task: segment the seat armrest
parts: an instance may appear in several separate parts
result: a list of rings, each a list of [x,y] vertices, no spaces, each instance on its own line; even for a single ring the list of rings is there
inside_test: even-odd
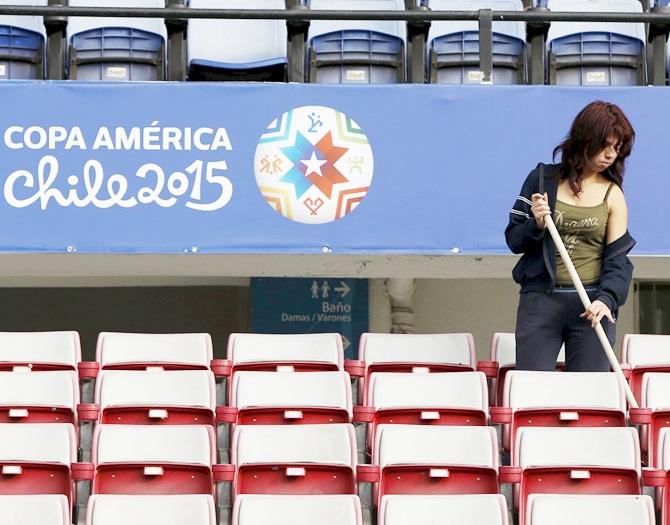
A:
[[[99,373],[100,367],[100,363],[93,361],[80,361],[77,366],[78,372],[80,379],[95,379]]]

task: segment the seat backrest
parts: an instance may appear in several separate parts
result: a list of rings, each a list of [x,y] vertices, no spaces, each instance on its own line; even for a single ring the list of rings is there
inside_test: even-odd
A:
[[[70,506],[67,497],[62,494],[51,494],[47,495],[0,495],[0,516],[2,516],[2,522],[6,525],[37,524],[60,525],[71,525]]]
[[[230,64],[255,62],[287,56],[287,29],[285,20],[191,19],[189,23],[188,44],[188,61],[196,59]],[[190,0],[190,9],[206,8],[229,9],[267,9],[280,10],[285,9],[285,0]]]
[[[234,374],[230,405],[241,409],[259,407],[265,408],[274,407],[320,407],[346,410],[350,417],[352,412],[351,384],[348,373],[342,372],[254,372],[242,371]]]
[[[331,424],[327,425],[240,425],[236,426],[232,443],[232,463],[238,466],[253,464],[272,463],[304,463],[349,466],[354,470],[357,462],[357,450],[354,430],[352,424]]]
[[[351,29],[376,31],[398,37],[405,41],[406,37],[405,23],[401,21],[371,21],[343,20],[339,21],[331,20],[312,20],[309,28],[308,39],[331,32]],[[313,10],[392,10],[405,11],[404,0],[310,0],[309,6]]]
[[[506,500],[502,494],[486,494],[482,495],[392,495],[382,497],[379,513],[378,525],[404,525],[410,523],[433,523],[437,515],[441,523],[466,523],[470,525],[508,525],[508,514]]]
[[[492,341],[491,352],[491,359],[498,362],[500,367],[514,366],[516,361],[516,348],[515,333],[507,333],[499,332],[494,334]],[[565,345],[562,345],[556,362],[565,362]]]
[[[481,410],[488,414],[488,395],[485,375],[481,372],[458,372],[454,373],[371,373],[368,389],[368,404],[378,409],[408,407],[461,408]]]
[[[47,364],[57,368],[76,370],[77,363],[81,361],[81,348],[79,334],[74,331],[55,331],[53,332],[0,332],[0,365],[10,365],[14,363],[29,363],[34,365]]]
[[[331,365],[340,370],[343,366],[343,348],[341,335],[336,333],[304,334],[268,334],[234,333],[229,336],[227,350],[227,357],[236,365],[250,365],[256,363],[298,363],[302,362],[321,363],[326,366]]]
[[[35,463],[48,463],[67,466],[68,467],[77,460],[77,451],[74,426],[70,424],[43,424],[39,423],[19,425],[9,423],[0,425],[0,461],[15,461]]]
[[[428,5],[432,11],[475,11],[481,9],[489,9],[497,11],[523,11],[523,4],[521,0],[430,0]],[[437,37],[463,31],[479,31],[478,21],[433,21],[429,31],[428,42]],[[492,28],[494,32],[515,37],[525,42],[525,27],[523,22],[493,22]]]
[[[86,525],[115,525],[121,523],[128,524],[157,525],[213,525],[217,524],[214,501],[212,496],[208,494],[192,494],[190,495],[92,495],[88,501]]]
[[[161,463],[195,465],[209,467],[216,462],[216,442],[213,427],[204,425],[163,425],[159,426],[143,425],[97,425],[94,435],[92,453],[93,462],[97,465],[122,464],[132,463],[141,464]]]
[[[373,451],[373,463],[383,468],[389,465],[410,464],[433,465],[444,465],[449,464],[488,467],[497,469],[499,465],[497,436],[494,427],[433,426],[381,424],[377,429]]]
[[[528,501],[526,525],[562,525],[566,523],[606,523],[610,525],[654,525],[656,522],[653,502],[650,496],[644,495],[614,495],[530,494]]]
[[[9,407],[14,406],[61,407],[76,411],[76,406],[80,401],[78,377],[74,371],[47,371],[35,372],[20,369],[10,372],[0,372],[0,406]]]
[[[126,27],[138,29],[160,35],[165,39],[167,35],[164,19],[160,18],[153,19],[149,18],[95,17],[70,17],[68,20],[67,33],[69,41],[72,36],[87,30],[105,27]],[[136,8],[164,8],[165,4],[164,0],[69,0],[69,7],[110,7],[121,8],[125,7]]]
[[[633,37],[645,42],[645,29],[643,23],[605,23],[583,22],[552,22],[547,38],[547,44],[557,38],[568,35],[586,32],[603,31],[621,34]],[[637,0],[547,0],[547,6],[551,11],[570,12],[617,12],[638,13],[642,12],[642,4]]]
[[[656,465],[661,469],[666,470],[670,470],[670,427],[665,427],[660,429],[658,437],[658,441]]]
[[[98,335],[96,354],[96,358],[102,369],[135,364],[174,365],[208,369],[213,356],[211,335],[204,333],[154,334],[132,333],[103,332]]]
[[[535,467],[583,466],[620,468],[634,470],[639,474],[641,470],[639,438],[636,429],[631,427],[617,427],[613,428],[597,427],[554,428],[549,427],[521,427],[517,433],[513,458],[513,463],[524,468]]]
[[[407,362],[424,363],[446,363],[463,365],[474,368],[476,364],[474,341],[471,333],[436,334],[402,334],[366,333],[361,336],[359,348],[359,358],[369,365],[380,363]]]
[[[510,407],[515,411],[523,409],[560,408],[594,408],[614,410],[624,412],[626,408],[626,403],[624,385],[616,374],[609,372],[541,372],[512,370],[506,375],[503,399],[503,406]]]
[[[232,525],[265,525],[271,522],[274,525],[311,525],[317,523],[321,525],[362,525],[363,521],[359,496],[351,495],[239,495],[235,498],[232,521]]]
[[[670,409],[670,374],[666,373],[648,372],[643,375],[641,393],[641,406],[646,408],[657,409]]]
[[[653,365],[670,365],[670,335],[634,334],[625,335],[622,347],[622,362],[627,363],[634,367],[638,366]]]
[[[190,371],[132,371],[102,370],[96,382],[95,399],[103,411],[106,407],[121,406],[140,407],[161,406],[194,407],[215,411],[215,384],[213,374],[209,371],[200,370]]]

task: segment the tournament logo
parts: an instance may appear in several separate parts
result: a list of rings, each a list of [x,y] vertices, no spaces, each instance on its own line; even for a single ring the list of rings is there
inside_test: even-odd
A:
[[[323,224],[342,218],[358,206],[369,190],[372,181],[374,164],[372,150],[365,134],[353,120],[343,113],[332,108],[320,106],[305,106],[293,109],[272,121],[262,136],[256,149],[254,163],[256,181],[262,194],[270,206],[285,217],[297,222],[309,224]]]

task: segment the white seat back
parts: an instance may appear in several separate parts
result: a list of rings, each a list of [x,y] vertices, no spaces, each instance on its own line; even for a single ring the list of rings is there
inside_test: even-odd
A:
[[[670,365],[670,335],[634,334],[627,334],[624,338],[622,349],[622,362],[627,363],[635,367],[650,365]]]
[[[404,21],[385,21],[331,20],[313,20],[309,28],[308,39],[331,32],[351,29],[376,31],[398,37],[405,41],[407,36]],[[404,0],[310,0],[310,6],[311,10],[392,10],[405,11]]]
[[[126,27],[138,29],[160,35],[165,39],[167,35],[164,19],[160,18],[152,19],[153,18],[98,17],[71,17],[68,19],[67,32],[68,39],[73,36],[81,32],[93,29],[105,27]],[[69,7],[110,7],[121,8],[125,7],[136,8],[162,8],[166,6],[164,0],[69,0]]]
[[[442,523],[461,523],[471,525],[508,525],[508,514],[506,500],[502,494],[480,495],[389,495],[382,497],[379,514],[378,525],[396,525]]]
[[[214,413],[215,407],[215,383],[213,374],[209,371],[202,370],[190,371],[132,371],[102,370],[98,376],[96,383],[95,399],[102,410],[109,407],[120,406],[167,406],[188,407],[209,409]]]
[[[424,363],[444,363],[464,365],[475,368],[476,364],[474,340],[472,334],[466,333],[440,334],[402,334],[366,333],[361,336],[359,353],[360,359],[368,364],[401,362]]]
[[[278,407],[320,407],[346,410],[348,414],[352,415],[352,408],[351,385],[349,375],[344,372],[255,372],[242,371],[234,374],[230,404],[240,409],[259,407],[265,408]]]
[[[93,441],[93,460],[96,465],[127,463],[163,463],[197,465],[209,467],[216,462],[216,442],[212,426],[190,425],[97,425]]]
[[[503,406],[511,407],[514,411],[524,409],[557,408],[594,408],[614,410],[624,412],[626,408],[625,392],[623,383],[616,374],[609,372],[541,372],[512,370],[506,375],[503,399]]]
[[[670,374],[664,373],[652,373],[650,372],[643,375],[641,394],[641,406],[645,408],[657,409],[670,409]]]
[[[248,63],[287,56],[287,29],[285,20],[191,19],[189,23],[187,48],[189,62],[195,59],[231,64],[240,63]],[[285,9],[285,0],[190,0],[190,9],[206,8],[233,9],[269,9],[278,10]]]
[[[70,525],[70,506],[66,496],[61,494],[55,495],[0,495],[0,513],[3,525],[23,525],[34,524],[57,525]]]
[[[491,354],[491,360],[497,361],[500,367],[514,366],[516,362],[516,347],[515,334],[498,332],[494,334],[492,341]],[[565,363],[565,345],[562,345],[557,360],[558,363]]]
[[[75,371],[45,371],[33,372],[28,369],[17,369],[11,372],[0,372],[0,406],[10,406],[17,405],[45,407],[55,407],[71,409],[74,413],[80,400],[78,377]]]
[[[326,425],[238,425],[235,429],[232,445],[232,462],[237,466],[264,463],[304,463],[338,465],[355,467],[357,460],[357,450],[354,430],[352,424],[330,424]]]
[[[496,433],[494,427],[460,426],[434,426],[381,424],[377,429],[373,451],[373,463],[383,468],[390,465],[411,464],[429,465],[452,464],[498,468],[499,464],[498,456],[499,452]]]
[[[490,9],[496,11],[523,11],[523,4],[521,0],[430,0],[428,5],[432,11],[475,11],[481,9]],[[479,31],[478,21],[433,21],[429,31],[428,42],[437,37],[463,31]],[[518,38],[525,42],[525,26],[523,22],[493,22],[492,31]]]
[[[534,467],[574,466],[611,467],[635,470],[639,474],[641,470],[639,438],[636,429],[631,427],[608,428],[604,427],[521,427],[517,433],[513,459],[513,463],[523,468]]]
[[[211,335],[204,333],[156,334],[130,333],[103,332],[98,335],[96,354],[96,358],[102,368],[110,366],[137,363],[175,364],[196,366],[209,368],[213,355]]]
[[[488,414],[488,395],[485,375],[481,372],[454,372],[450,373],[371,373],[368,389],[368,398],[369,404],[378,410],[382,409],[406,407],[459,408],[481,410]]]
[[[658,443],[656,465],[661,469],[670,470],[670,427],[660,428],[658,439]]]
[[[92,495],[89,499],[88,503],[86,525],[116,525],[120,524],[129,525],[213,525],[217,523],[213,497],[208,494],[178,495]]]
[[[57,331],[53,332],[0,332],[0,363],[46,363],[76,369],[77,363],[81,361],[81,348],[79,334],[73,331]],[[32,1],[28,2],[33,5]]]
[[[605,23],[583,22],[552,22],[546,40],[548,44],[554,39],[573,34],[586,32],[603,31],[621,34],[636,38],[644,42],[646,41],[644,23]],[[642,13],[642,4],[637,0],[547,0],[547,6],[551,11],[570,12],[609,12]]]
[[[17,461],[41,463],[50,463],[69,466],[77,460],[77,451],[74,426],[70,424],[48,423],[22,424],[2,423],[0,427],[0,461]]]
[[[605,523],[609,525],[656,525],[653,502],[650,496],[644,495],[614,495],[530,494],[527,505],[526,525],[551,525]]]
[[[239,525],[363,525],[360,501],[357,495],[349,495],[240,495],[235,498],[232,525]]]
[[[336,333],[304,334],[268,334],[234,333],[228,338],[227,357],[235,364],[246,364],[264,362],[275,362],[279,364],[283,362],[313,362],[336,365],[339,370],[343,368],[343,348],[341,335]]]

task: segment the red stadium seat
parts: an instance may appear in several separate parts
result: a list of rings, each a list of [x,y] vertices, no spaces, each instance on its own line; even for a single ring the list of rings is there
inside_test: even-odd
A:
[[[622,346],[622,367],[629,376],[629,383],[638,402],[642,400],[641,393],[643,377],[646,372],[670,372],[670,336],[666,335],[632,334],[625,334]]]

